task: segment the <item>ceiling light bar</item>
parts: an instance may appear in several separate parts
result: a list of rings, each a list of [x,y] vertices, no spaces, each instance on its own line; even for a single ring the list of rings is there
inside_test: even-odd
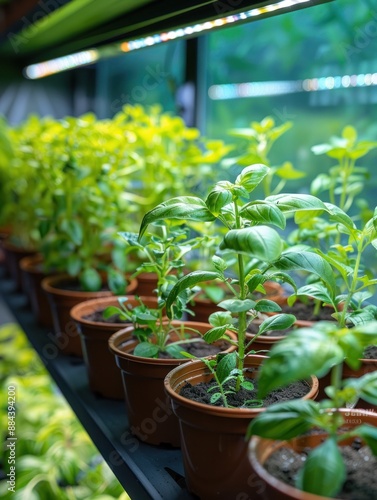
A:
[[[224,100],[255,97],[260,97],[289,94],[289,93],[306,92],[329,90],[335,90],[343,88],[350,88],[372,86],[377,86],[377,73],[368,73],[366,74],[358,74],[338,76],[332,76],[292,81],[276,81],[252,82],[237,84],[212,85],[207,92],[211,100]]]
[[[86,65],[98,60],[137,50],[170,41],[191,36],[195,36],[209,30],[247,20],[251,20],[263,15],[267,15],[272,12],[285,10],[297,7],[302,4],[313,4],[313,0],[281,0],[281,1],[262,7],[249,10],[241,13],[235,14],[222,18],[176,29],[167,32],[159,33],[119,43],[115,43],[105,47],[96,49],[91,49],[27,66],[24,70],[25,76],[30,79],[36,79],[41,78],[64,71]]]

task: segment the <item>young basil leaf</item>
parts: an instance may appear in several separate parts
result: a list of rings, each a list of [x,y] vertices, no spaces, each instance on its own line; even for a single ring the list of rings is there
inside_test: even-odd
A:
[[[241,216],[245,219],[256,223],[263,224],[273,224],[282,229],[284,229],[286,225],[286,220],[283,214],[280,210],[275,204],[269,203],[265,201],[253,201],[242,207],[239,212]]]
[[[213,328],[209,330],[204,334],[203,338],[207,343],[211,344],[223,337],[227,329],[227,326],[219,326]]]
[[[299,472],[296,483],[298,488],[304,491],[314,494],[326,497],[333,497],[340,491],[346,477],[346,471],[344,462],[340,451],[336,441],[333,437],[328,439],[311,451],[305,462],[304,466]]]
[[[230,312],[235,313],[243,312],[248,311],[254,308],[256,304],[256,302],[252,300],[248,299],[243,300],[237,299],[228,299],[219,303],[218,306]]]
[[[263,312],[277,312],[281,311],[281,307],[277,303],[270,300],[264,299],[262,299],[257,301],[254,308],[256,311]]]
[[[84,290],[89,291],[96,291],[100,290],[102,284],[102,280],[101,277],[97,271],[93,268],[87,268],[81,273],[80,278],[80,282]]]
[[[166,303],[167,315],[171,318],[171,308],[174,302],[177,298],[179,294],[188,288],[191,288],[195,286],[200,283],[216,279],[220,279],[223,277],[218,273],[212,272],[195,271],[181,278],[173,287],[170,291]]]
[[[233,196],[231,191],[227,189],[222,188],[220,185],[216,185],[213,190],[209,194],[205,202],[209,210],[214,216],[218,217],[221,212],[222,208],[232,202]]]
[[[221,383],[225,381],[233,370],[236,369],[237,361],[237,356],[235,352],[226,354],[222,357],[217,365],[216,369],[216,373],[219,381]]]
[[[115,270],[116,269],[110,269],[108,272],[108,284],[111,291],[116,295],[124,294],[126,290],[127,281],[123,273]]]
[[[322,257],[313,252],[303,251],[298,251],[286,250],[274,264],[274,266],[281,270],[303,270],[316,275],[326,284],[328,284],[328,292],[334,300],[335,295],[334,291],[336,288],[335,280],[333,271],[329,263]]]
[[[314,196],[306,194],[280,194],[276,195],[273,195],[265,198],[265,201],[269,202],[274,203],[285,213],[289,213],[299,211],[328,211],[326,205],[318,198]]]
[[[170,356],[175,359],[183,359],[188,357],[184,354],[185,349],[183,344],[170,344],[168,345],[167,345],[165,350],[169,355]]]
[[[282,313],[275,316],[270,317],[263,321],[259,328],[258,333],[261,334],[267,331],[272,331],[285,329],[289,328],[293,325],[296,320],[296,318],[294,315]]]
[[[142,342],[136,346],[133,353],[136,356],[151,358],[155,358],[157,357],[159,352],[159,348],[154,344],[147,342]]]
[[[109,306],[105,308],[102,314],[102,315],[104,319],[108,319],[113,316],[118,315],[124,314],[122,310],[120,308],[113,306]]]
[[[139,232],[139,241],[149,224],[160,220],[181,219],[185,219],[191,221],[199,221],[203,222],[215,220],[215,216],[210,212],[204,201],[199,198],[190,196],[173,198],[162,203],[147,213],[143,218]]]
[[[219,312],[221,311],[213,313],[209,316],[208,320],[211,325],[215,327],[232,325],[233,321],[232,315],[228,312]]]
[[[263,179],[268,173],[270,168],[265,165],[261,164],[255,164],[247,167],[243,169],[236,179],[235,184],[244,188],[250,193],[260,184]]]
[[[295,381],[306,379],[311,375],[324,376],[334,365],[343,362],[343,351],[338,345],[335,338],[331,337],[331,331],[321,330],[318,328],[302,328],[294,330],[286,337],[273,346],[269,353],[269,357],[263,362],[260,373],[258,391],[258,397],[264,397],[274,389],[285,386]]]
[[[377,405],[377,372],[373,372],[365,375],[359,378],[351,378],[346,380],[343,387],[350,387],[354,388],[357,392],[360,398],[372,404]]]
[[[258,435],[268,439],[287,440],[298,436],[306,432],[312,427],[312,423],[319,412],[319,408],[315,402],[308,400],[294,400],[277,403],[267,408],[254,419],[250,423],[247,430],[247,439],[254,435]]]
[[[220,249],[225,250],[230,250],[255,256],[263,261],[271,263],[279,259],[283,249],[283,242],[277,231],[267,226],[257,226],[240,229],[230,230],[225,236],[223,241],[220,245]]]

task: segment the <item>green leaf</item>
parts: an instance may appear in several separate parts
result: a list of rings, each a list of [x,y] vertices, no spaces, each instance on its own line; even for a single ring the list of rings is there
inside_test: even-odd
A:
[[[254,308],[256,303],[252,300],[248,299],[240,300],[242,299],[228,299],[219,303],[218,306],[224,309],[233,313],[236,313],[248,311]]]
[[[219,326],[213,328],[209,330],[204,334],[203,339],[209,344],[211,344],[223,337],[227,329],[227,326]]]
[[[81,259],[78,255],[74,254],[72,254],[68,257],[67,262],[67,271],[70,276],[78,276],[82,268],[83,263]]]
[[[277,312],[281,311],[281,307],[275,302],[270,300],[264,299],[262,299],[257,301],[255,307],[253,308],[257,311],[262,312]]]
[[[222,311],[218,311],[220,312],[215,312],[210,315],[208,319],[209,323],[213,326],[215,327],[222,326],[231,325],[233,321],[232,315],[228,312]]]
[[[284,216],[280,209],[273,203],[269,203],[265,201],[254,201],[243,206],[239,212],[241,216],[245,219],[256,223],[263,224],[273,224],[282,229],[284,229],[286,225],[286,221]]]
[[[216,255],[215,254],[212,258],[212,261],[214,266],[216,270],[220,272],[224,272],[227,268],[228,266],[227,262],[223,259]]]
[[[350,387],[356,390],[360,398],[374,405],[377,405],[377,372],[373,372],[365,375],[359,378],[351,378],[346,380],[343,387]]]
[[[159,348],[154,344],[147,342],[140,342],[135,348],[133,354],[136,356],[151,358],[153,358],[157,357],[159,350]]]
[[[284,314],[279,314],[275,316],[268,318],[260,325],[258,333],[261,334],[267,331],[283,330],[289,328],[294,324],[296,320],[295,316],[291,314],[287,314],[283,313]]]
[[[113,316],[116,315],[122,314],[123,312],[120,308],[113,306],[109,306],[105,308],[102,314],[104,318],[104,319],[108,319]]]
[[[66,232],[66,233],[74,244],[77,245],[81,245],[83,240],[83,232],[81,224],[76,220],[72,219],[73,220],[68,220],[66,219],[62,221],[61,226],[62,231]]]
[[[265,201],[276,204],[284,213],[289,213],[299,211],[328,211],[325,204],[318,198],[314,196],[307,194],[278,194],[266,198]]]
[[[224,382],[224,381],[237,366],[237,357],[236,352],[231,352],[233,353],[229,353],[222,357],[216,367],[216,374],[218,379],[220,383]]]
[[[283,241],[277,232],[273,229],[267,226],[256,226],[247,228],[231,230],[226,234],[223,241],[220,245],[220,249],[225,250],[232,250],[254,256],[258,258],[263,262],[271,263],[277,260],[280,256],[283,249]]]
[[[212,191],[209,194],[205,202],[210,212],[216,217],[221,213],[221,209],[225,206],[232,202],[233,196],[231,191],[224,189],[220,186],[216,185]]]
[[[165,350],[169,355],[170,356],[175,359],[183,359],[188,357],[184,354],[185,349],[183,344],[178,344],[174,343],[166,346]]]
[[[111,291],[116,295],[124,294],[126,291],[127,282],[125,276],[122,272],[117,271],[111,268],[108,272],[108,284]]]
[[[302,295],[315,298],[325,303],[330,304],[332,303],[332,298],[321,282],[316,282],[311,284],[301,287],[297,290],[296,295],[298,296]]]
[[[288,440],[298,436],[308,431],[312,426],[313,422],[317,416],[319,411],[317,403],[309,400],[294,400],[277,403],[267,408],[254,419],[249,424],[246,437],[249,438],[253,435],[257,435],[267,439],[282,440]]]
[[[277,388],[282,387],[299,380],[307,379],[312,375],[316,375],[319,377],[326,375],[334,365],[342,362],[344,357],[343,351],[338,345],[332,333],[335,326],[327,323],[322,323],[310,328],[302,328],[294,330],[286,337],[273,346],[268,357],[263,364],[260,372],[258,397],[265,397],[268,393]]]
[[[263,179],[268,173],[270,168],[265,165],[261,164],[255,164],[247,167],[243,169],[236,179],[235,184],[243,187],[250,193],[260,184]]]
[[[166,303],[167,315],[171,318],[171,308],[180,293],[189,288],[196,286],[197,284],[216,279],[221,279],[222,277],[219,273],[213,272],[195,271],[186,275],[179,280],[177,282],[173,287],[169,293]]]
[[[336,288],[334,274],[330,264],[321,256],[309,251],[298,251],[286,250],[281,256],[278,261],[274,263],[274,266],[281,270],[303,270],[316,275],[327,284],[329,285],[329,292],[333,298],[334,291]]]
[[[102,284],[102,280],[100,274],[93,268],[87,268],[81,273],[80,278],[80,282],[84,290],[89,291],[99,291],[101,288]]]
[[[296,483],[298,488],[307,492],[325,497],[333,497],[340,491],[346,477],[346,471],[344,462],[335,438],[329,438],[321,444],[312,450],[305,462],[304,466],[299,472]]]
[[[215,216],[210,211],[204,201],[199,198],[190,196],[184,197],[176,197],[162,203],[147,213],[143,218],[139,232],[139,239],[142,237],[149,224],[160,220],[181,219],[185,219],[191,221],[200,221],[198,222],[215,221]]]

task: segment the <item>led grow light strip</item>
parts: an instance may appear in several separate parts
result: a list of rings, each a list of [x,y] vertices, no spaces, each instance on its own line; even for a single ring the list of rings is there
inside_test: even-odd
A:
[[[211,21],[200,23],[194,25],[144,37],[133,40],[115,44],[102,48],[88,50],[39,63],[27,66],[24,71],[25,76],[30,79],[36,79],[45,77],[53,74],[89,64],[97,60],[114,56],[123,52],[129,52],[143,48],[189,36],[197,35],[205,31],[254,18],[271,12],[278,11],[295,7],[301,4],[312,3],[314,0],[283,0],[276,3],[265,6]]]
[[[377,86],[377,73],[369,73],[365,74],[336,76],[332,76],[293,81],[278,81],[250,82],[238,84],[232,84],[214,85],[209,88],[208,93],[209,97],[213,100],[220,100],[281,95],[299,92],[308,92],[328,90],[336,90],[342,88],[373,86]]]

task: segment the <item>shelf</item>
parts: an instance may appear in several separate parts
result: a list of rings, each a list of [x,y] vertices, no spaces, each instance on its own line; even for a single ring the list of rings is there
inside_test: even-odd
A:
[[[37,325],[24,294],[14,292],[14,283],[4,276],[4,269],[0,268],[0,297],[6,304],[17,321],[25,332],[30,342],[40,357],[52,377],[102,455],[132,500],[187,500],[195,498],[185,488],[184,474],[180,450],[146,445],[130,434],[125,405],[122,401],[108,400],[95,395],[89,390],[87,374],[84,362],[80,359],[59,354],[52,357],[52,351],[48,349],[50,330]]]

